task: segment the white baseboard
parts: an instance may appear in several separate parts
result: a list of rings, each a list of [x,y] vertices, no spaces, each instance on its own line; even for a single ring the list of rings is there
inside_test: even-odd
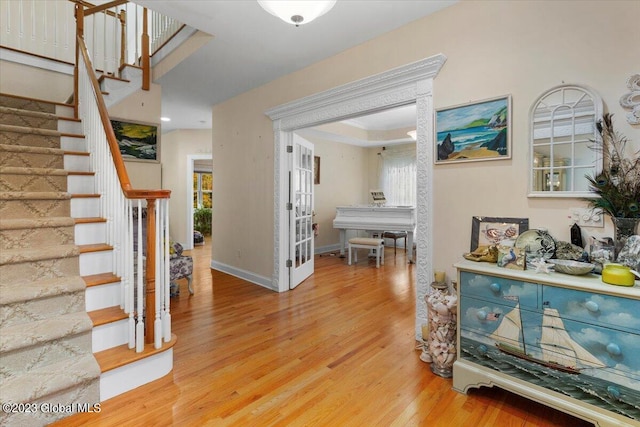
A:
[[[278,290],[273,283],[271,278],[260,276],[251,272],[244,270],[225,264],[212,260],[210,266],[212,269],[226,273],[244,280],[258,285],[277,292]]]
[[[340,249],[340,243],[336,243],[336,244],[324,246],[322,247],[315,247],[314,250],[314,254],[322,254],[335,251],[339,251]]]

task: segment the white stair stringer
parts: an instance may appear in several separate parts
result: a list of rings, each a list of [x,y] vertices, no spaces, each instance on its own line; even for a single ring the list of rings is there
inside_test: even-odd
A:
[[[71,216],[74,218],[81,218],[100,217],[100,199],[97,197],[86,198],[82,197],[78,197],[74,198],[72,197],[70,202],[71,206]]]
[[[57,104],[55,107],[55,114],[60,117],[71,118],[74,116],[74,108],[71,106],[67,105],[63,105]]]
[[[171,347],[164,351],[126,365],[102,373],[100,379],[100,396],[101,402],[143,385],[158,379],[170,373],[173,367],[173,348]]]
[[[77,152],[83,152],[86,148],[86,142],[84,138],[82,138],[71,136],[61,136],[60,141],[60,148],[66,151]]]
[[[104,96],[105,103],[108,108],[118,103],[137,91],[141,89],[142,83],[142,70],[134,67],[125,67],[122,72],[122,79],[116,79],[108,77],[104,77],[101,82],[101,90],[106,93]]]
[[[88,312],[120,305],[121,281],[109,283],[100,285],[87,287],[85,294],[85,299],[86,309]]]
[[[95,321],[91,330],[91,348],[96,359],[100,364],[101,356],[112,352],[130,356],[131,362],[114,368],[104,367],[100,377],[100,401],[104,401],[160,378],[170,373],[173,368],[173,347],[175,335],[170,343],[163,343],[162,349],[150,350],[148,344],[142,354],[128,348],[129,318],[116,316],[115,320]],[[76,221],[74,228],[74,243],[81,247],[87,245],[104,245],[107,241],[107,223],[102,219],[101,204],[101,196],[96,194],[95,176],[91,174],[91,163],[85,138],[80,136],[84,131],[81,121],[59,120],[58,129],[61,133],[61,148],[64,152],[64,168],[69,174],[67,178],[67,191],[72,195],[70,210],[71,215]],[[92,318],[101,318],[100,311],[113,312],[120,307],[122,296],[122,286],[118,277],[96,280],[96,277],[113,275],[113,251],[108,249],[100,250],[94,248],[87,251],[81,251],[79,257],[79,273],[91,285],[85,288],[85,308]],[[106,89],[110,94],[108,104],[112,105],[140,88],[142,78],[140,69],[125,66],[127,72],[122,79],[129,79],[129,83],[112,79],[104,79],[110,87]],[[69,118],[73,117],[73,109],[62,108],[58,114]]]
[[[111,250],[106,250],[102,251],[81,253],[79,257],[80,261],[80,276],[86,276],[111,272],[113,271],[113,258]]]
[[[69,171],[82,172],[90,172],[90,157],[87,155],[76,153],[65,153],[64,158],[64,166],[65,170]]]
[[[128,319],[124,319],[117,321],[93,327],[92,334],[92,350],[94,353],[114,347],[116,347],[128,343]]]
[[[69,174],[67,177],[67,191],[72,194],[90,194],[95,191],[94,187],[94,183],[93,176],[89,175],[85,175],[77,174],[79,175]]]
[[[83,132],[81,122],[74,120],[58,119],[58,125],[57,130],[65,134],[81,134]]]
[[[106,222],[89,222],[87,223],[76,223],[74,227],[75,233],[75,244],[82,245],[104,243],[106,240]]]

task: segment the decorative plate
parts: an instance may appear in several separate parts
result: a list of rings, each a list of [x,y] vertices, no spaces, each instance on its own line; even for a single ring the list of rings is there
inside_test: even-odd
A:
[[[554,256],[556,248],[555,239],[544,230],[531,229],[519,235],[515,243],[515,247],[524,249],[527,256],[538,256],[546,260],[550,259]]]
[[[583,275],[591,272],[595,267],[595,265],[590,263],[580,262],[572,260],[555,259],[551,259],[549,262],[554,265],[555,271],[566,274],[575,275]]]

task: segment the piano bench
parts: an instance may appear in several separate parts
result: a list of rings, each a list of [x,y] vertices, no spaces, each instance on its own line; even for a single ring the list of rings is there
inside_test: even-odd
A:
[[[384,231],[382,237],[385,238],[394,239],[394,256],[396,255],[397,245],[397,240],[403,238],[404,238],[404,244],[405,250],[406,252],[407,244],[407,237],[408,233],[405,231]]]
[[[357,237],[349,239],[348,246],[348,265],[351,265],[352,252],[354,253],[354,262],[358,263],[357,262],[357,252],[355,249],[362,248],[364,249],[375,250],[376,262],[376,268],[379,268],[380,264],[384,265],[384,240],[379,238],[361,238]]]

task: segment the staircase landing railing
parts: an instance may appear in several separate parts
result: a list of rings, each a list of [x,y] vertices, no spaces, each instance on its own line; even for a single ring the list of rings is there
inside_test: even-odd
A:
[[[168,206],[170,190],[142,190],[133,188],[126,169],[99,84],[84,38],[84,6],[76,3],[77,36],[75,84],[77,88],[76,107],[82,122],[96,182],[96,191],[100,194],[102,216],[107,220],[107,243],[112,245],[114,274],[121,278],[121,306],[129,316],[129,346],[139,352],[143,351],[145,343],[153,343],[156,348],[160,348],[163,341],[171,341],[171,326],[169,280],[169,213]],[[146,205],[146,218],[142,215],[143,201]],[[100,8],[93,8],[89,13],[98,13]],[[137,218],[137,227],[134,228],[134,213]],[[146,225],[146,234],[141,226],[144,220]]]
[[[151,57],[157,52],[185,26],[180,22],[126,0],[114,0],[97,6],[86,0],[51,1],[37,0],[0,0],[0,46],[12,51],[71,65],[75,64],[75,27],[78,23],[82,26],[83,37],[93,64],[97,73],[118,77],[126,65],[142,69],[143,73],[143,89],[148,89],[151,81]],[[72,18],[79,8],[85,18],[74,23]]]

